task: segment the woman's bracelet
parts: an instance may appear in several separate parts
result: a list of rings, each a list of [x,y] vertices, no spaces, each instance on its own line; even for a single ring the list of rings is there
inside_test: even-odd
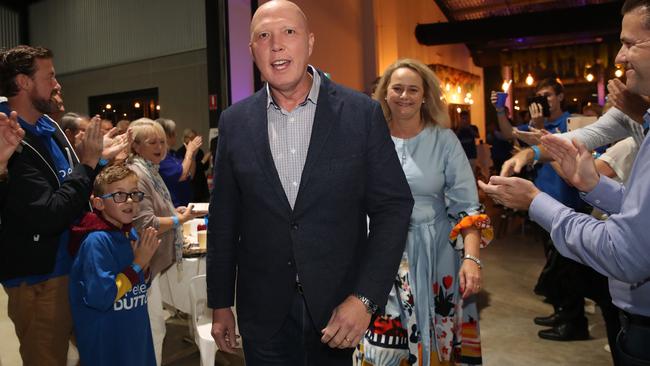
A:
[[[465,254],[465,255],[463,258],[463,260],[470,260],[476,263],[480,270],[481,268],[482,270],[482,263],[479,258],[469,254]]]
[[[180,222],[178,216],[172,216],[171,219],[172,217],[173,224],[173,228],[178,228],[180,226]]]

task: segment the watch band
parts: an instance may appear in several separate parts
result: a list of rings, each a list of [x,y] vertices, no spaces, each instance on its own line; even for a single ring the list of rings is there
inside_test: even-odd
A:
[[[364,304],[366,308],[366,312],[369,314],[375,314],[378,310],[379,309],[378,305],[368,298],[360,294],[356,293],[352,294],[357,298]]]
[[[479,258],[469,254],[465,254],[463,258],[463,260],[470,260],[476,263],[480,270],[481,268],[482,270],[482,263]]]

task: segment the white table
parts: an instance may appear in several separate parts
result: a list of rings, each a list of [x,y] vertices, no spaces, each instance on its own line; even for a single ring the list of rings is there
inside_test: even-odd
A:
[[[160,282],[163,303],[179,311],[189,314],[191,313],[189,291],[191,278],[206,273],[206,260],[205,256],[191,258],[183,258],[181,270],[177,265],[172,265],[166,272],[161,275]]]

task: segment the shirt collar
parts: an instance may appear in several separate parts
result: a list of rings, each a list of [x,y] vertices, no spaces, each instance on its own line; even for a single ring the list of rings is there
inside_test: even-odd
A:
[[[643,125],[643,129],[646,130],[650,127],[650,109],[648,109],[644,115],[643,118],[644,122]]]
[[[311,75],[313,79],[311,89],[304,102],[299,105],[305,105],[308,101],[316,105],[320,89],[321,79],[320,75],[316,69],[312,65],[308,65],[307,72]],[[281,109],[280,108],[273,99],[268,82],[267,81],[266,86],[267,98],[267,110],[271,105],[277,109]]]

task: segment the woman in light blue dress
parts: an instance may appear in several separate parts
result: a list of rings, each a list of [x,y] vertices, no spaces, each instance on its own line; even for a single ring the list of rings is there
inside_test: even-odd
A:
[[[454,132],[447,128],[449,117],[438,79],[427,66],[416,60],[403,59],[390,66],[380,80],[374,97],[381,103],[400,160],[415,200],[406,248],[384,313],[375,319],[358,348],[355,361],[357,365],[434,365],[481,364],[481,352],[477,310],[474,295],[480,291],[481,278],[479,249],[492,239],[489,220],[481,211],[474,177],[466,156]]]

